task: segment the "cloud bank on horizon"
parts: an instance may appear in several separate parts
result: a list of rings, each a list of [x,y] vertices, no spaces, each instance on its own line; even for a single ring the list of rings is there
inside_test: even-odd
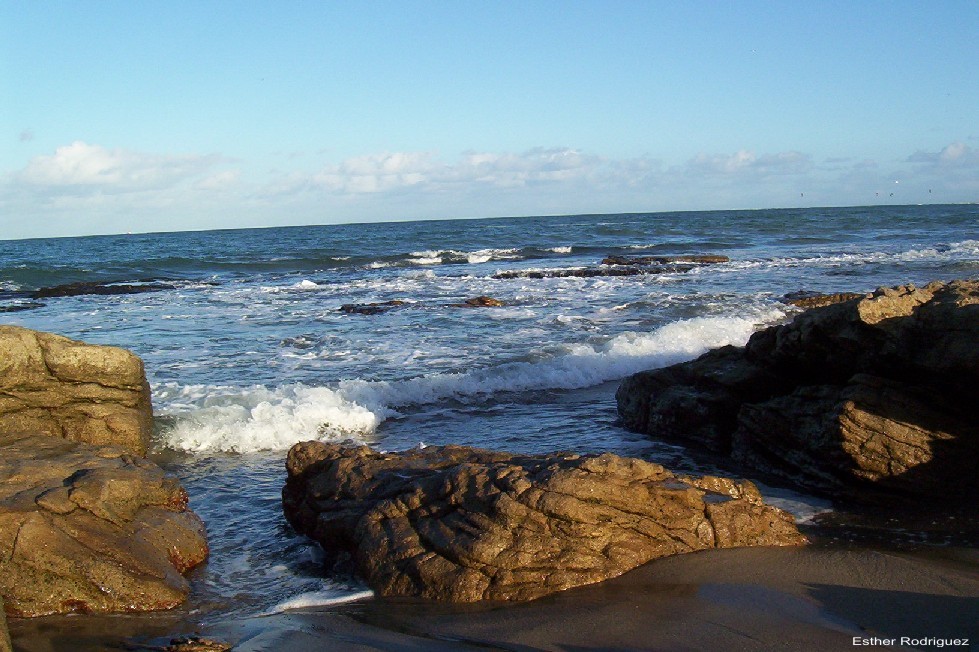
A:
[[[167,216],[176,213],[207,215],[213,228],[335,222],[608,212],[640,212],[880,203],[958,202],[979,199],[979,150],[959,140],[934,151],[918,150],[887,166],[868,158],[815,161],[812,155],[796,151],[757,154],[747,149],[727,154],[700,153],[673,165],[650,157],[616,159],[565,147],[538,147],[520,152],[465,152],[451,159],[434,152],[381,152],[330,162],[310,172],[281,170],[262,180],[248,179],[237,161],[215,153],[160,154],[113,148],[77,141],[31,159],[24,168],[7,173],[0,181],[0,204],[6,214],[53,220],[64,233],[170,230]],[[100,230],[87,220],[90,213],[106,217]]]
[[[540,0],[482,6],[382,0],[357,8],[333,4],[262,6],[216,0],[201,4],[70,5],[6,3],[0,43],[0,238],[463,217],[979,201],[978,47],[969,27],[979,19],[979,4],[962,0],[926,7],[915,3],[751,4],[733,7],[695,2],[676,6]]]

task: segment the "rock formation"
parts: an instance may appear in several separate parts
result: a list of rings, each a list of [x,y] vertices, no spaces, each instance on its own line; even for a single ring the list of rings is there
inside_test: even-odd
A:
[[[120,348],[87,344],[56,335],[38,332],[14,326],[0,326],[0,432],[44,434],[92,444],[118,444],[140,455],[145,454],[152,428],[150,393],[141,360],[130,352]]]
[[[973,500],[979,493],[979,424],[973,412],[979,391],[979,281],[958,281],[880,290],[802,313],[790,323],[755,333],[744,348],[726,347],[712,351],[696,360],[667,368],[639,373],[623,381],[617,393],[619,412],[626,427],[661,437],[686,440],[726,454],[751,467],[808,488],[858,498],[893,496],[940,501]]]
[[[288,480],[282,494],[287,519],[299,531],[317,540],[335,563],[348,558],[377,593],[388,596],[416,596],[464,602],[483,600],[529,600],[557,591],[614,577],[654,558],[708,548],[754,545],[791,545],[805,542],[788,514],[764,504],[753,484],[712,477],[692,478],[674,475],[660,465],[611,455],[517,455],[453,446],[418,449],[399,454],[382,454],[367,448],[307,441],[294,446],[287,457]]]
[[[208,553],[202,522],[187,506],[187,495],[174,478],[167,477],[159,467],[116,446],[94,446],[43,435],[0,434],[0,590],[8,615],[29,616],[74,612],[146,611],[170,608],[186,600],[188,585],[182,574],[203,561]]]

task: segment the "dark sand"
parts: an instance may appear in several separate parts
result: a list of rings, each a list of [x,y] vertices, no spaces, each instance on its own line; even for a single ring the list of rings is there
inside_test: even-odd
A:
[[[878,548],[817,545],[797,548],[754,548],[708,551],[658,560],[614,580],[521,604],[452,606],[407,599],[380,599],[260,617],[202,623],[187,614],[19,619],[10,622],[16,651],[147,649],[167,643],[170,635],[198,633],[235,643],[239,651],[374,650],[562,650],[819,650],[898,649],[903,646],[854,647],[852,637],[970,639],[970,648],[979,647],[979,549],[930,547],[898,552]]]

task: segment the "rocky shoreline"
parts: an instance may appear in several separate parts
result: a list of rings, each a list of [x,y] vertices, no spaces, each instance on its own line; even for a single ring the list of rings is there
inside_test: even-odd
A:
[[[7,615],[20,617],[70,613],[145,611],[171,608],[185,601],[190,588],[183,574],[204,561],[209,553],[202,521],[187,507],[188,496],[178,482],[144,458],[153,426],[149,391],[141,359],[122,348],[92,345],[13,326],[0,326],[0,583],[0,592]]]
[[[354,569],[381,596],[423,598],[449,602],[526,601],[614,578],[653,560],[683,553],[746,546],[796,546],[806,542],[790,515],[764,503],[751,481],[678,475],[657,464],[613,455],[521,455],[454,446],[422,448],[384,454],[367,448],[304,441],[290,449],[282,505],[289,524],[322,545],[329,563]],[[962,514],[976,520],[974,497],[979,494],[979,428],[970,414],[979,376],[979,281],[959,281],[883,289],[869,295],[794,296],[807,309],[789,323],[755,333],[745,347],[723,347],[684,364],[637,374],[623,381],[615,397],[623,423],[629,428],[724,455],[750,475],[833,497],[841,505],[886,505],[897,513],[913,505],[929,518]],[[185,601],[190,588],[184,574],[208,558],[204,524],[187,506],[187,495],[179,483],[145,458],[153,422],[149,393],[141,360],[127,351],[0,325],[0,611],[17,618],[50,614],[136,612],[171,608]],[[711,264],[719,261],[650,259],[602,261],[621,273],[652,273],[674,264]],[[374,314],[402,303],[343,306],[346,312]],[[494,299],[477,296],[462,307],[493,307]],[[0,619],[0,652],[10,648]]]
[[[824,493],[844,502],[930,503],[939,511],[953,503],[973,501],[979,490],[979,427],[972,413],[979,374],[979,281],[959,281],[887,289],[806,311],[787,324],[756,332],[744,347],[723,347],[681,365],[636,374],[623,381],[615,397],[624,426],[662,438],[676,440],[726,455],[747,469],[766,474],[801,490]]]

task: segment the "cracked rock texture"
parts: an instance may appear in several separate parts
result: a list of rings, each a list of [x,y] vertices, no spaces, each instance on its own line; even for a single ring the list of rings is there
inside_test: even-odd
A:
[[[44,434],[92,444],[118,444],[140,455],[145,455],[152,429],[152,416],[149,387],[146,381],[142,361],[134,354],[121,348],[86,344],[56,335],[13,326],[0,326],[0,432],[12,432]]]
[[[397,454],[382,454],[367,448],[306,441],[291,448],[287,461],[288,479],[283,492],[283,509],[292,526],[319,542],[332,562],[351,560],[376,593],[387,596],[416,596],[462,602],[485,600],[530,600],[558,591],[608,579],[658,557],[703,549],[755,545],[792,545],[804,543],[790,515],[764,504],[754,484],[713,477],[693,478],[677,476],[660,465],[609,454],[585,456],[563,453],[537,456],[519,455],[452,446],[417,449]]]
[[[187,506],[187,494],[175,479],[167,476],[158,466],[117,446],[93,446],[44,435],[0,434],[0,592],[8,615],[31,616],[73,612],[147,611],[170,608],[184,601],[190,588],[182,574],[205,560],[208,552],[203,523]]]
[[[790,323],[755,333],[744,348],[723,347],[682,365],[638,373],[622,382],[617,394],[619,412],[626,427],[664,438],[681,439],[731,456],[746,465],[806,488],[859,500],[901,497],[940,502],[974,501],[979,492],[979,424],[974,415],[979,396],[979,281],[955,281],[884,289],[802,313]]]

